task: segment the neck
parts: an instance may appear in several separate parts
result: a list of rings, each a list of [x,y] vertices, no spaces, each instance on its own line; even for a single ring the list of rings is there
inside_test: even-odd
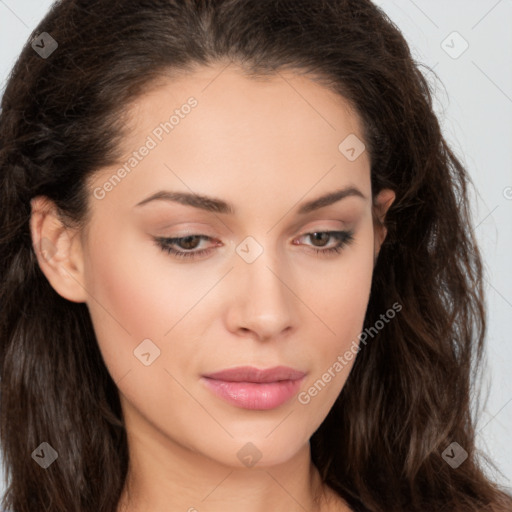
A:
[[[332,490],[323,485],[318,471],[311,461],[309,443],[290,459],[282,464],[265,467],[254,466],[250,468],[226,466],[185,447],[166,440],[165,449],[162,448],[162,439],[139,436],[129,438],[130,456],[130,467],[117,512],[166,512],[170,510],[189,512],[226,512],[243,510],[247,512],[291,512],[318,511],[327,512],[333,500],[341,501]],[[343,509],[338,506],[337,510],[349,510]]]

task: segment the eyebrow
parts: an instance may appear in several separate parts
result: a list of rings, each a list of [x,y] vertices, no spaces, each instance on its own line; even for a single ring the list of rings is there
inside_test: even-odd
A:
[[[153,194],[135,205],[136,207],[144,205],[156,200],[170,201],[216,213],[230,214],[234,216],[235,210],[232,205],[220,199],[192,193],[178,192],[162,190]],[[347,187],[347,188],[335,190],[310,201],[303,203],[298,210],[298,214],[305,214],[330,205],[335,203],[347,197],[353,196],[366,199],[366,196],[358,189],[354,187]]]

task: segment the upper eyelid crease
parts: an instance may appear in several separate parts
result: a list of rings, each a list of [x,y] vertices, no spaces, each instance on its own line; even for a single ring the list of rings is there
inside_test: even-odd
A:
[[[300,238],[310,236],[316,233],[328,234],[331,238],[340,242],[340,239],[346,239],[345,243],[352,241],[354,236],[354,230],[314,230],[312,231],[307,231],[297,237]],[[154,237],[154,241],[161,243],[172,245],[178,243],[187,238],[198,238],[204,241],[216,242],[215,246],[218,246],[215,238],[201,234],[192,233],[180,236],[168,237],[162,236]],[[191,249],[190,252],[193,253],[195,249]],[[200,250],[196,252],[202,252]]]
[[[236,212],[234,207],[222,200],[212,197],[197,194],[181,192],[175,192],[162,190],[153,194],[135,205],[136,207],[141,206],[155,200],[161,200],[177,202],[184,205],[190,206],[212,212],[234,215]],[[366,196],[358,189],[354,187],[348,187],[343,189],[339,189],[302,204],[298,210],[297,214],[305,214],[332,204],[345,198],[353,196],[366,199]]]
[[[193,262],[201,259],[203,255],[210,254],[213,248],[200,249],[196,250],[178,249],[171,247],[187,236],[184,237],[163,238],[161,237],[154,238],[154,241],[161,250],[172,255],[174,258],[186,260]],[[339,255],[343,249],[354,241],[354,230],[347,231],[319,231],[319,232],[328,234],[333,238],[337,239],[337,244],[332,247],[322,247],[318,248],[312,247],[308,247],[318,255],[325,257],[331,256],[335,254]],[[190,236],[211,239],[208,235],[187,235]],[[318,231],[305,232],[302,236],[310,236]]]

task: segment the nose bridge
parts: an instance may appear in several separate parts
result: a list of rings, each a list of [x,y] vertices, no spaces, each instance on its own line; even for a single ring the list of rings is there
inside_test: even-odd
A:
[[[264,246],[251,237],[247,237],[236,249],[239,257],[234,277],[238,284],[239,290],[234,294],[232,306],[237,312],[236,317],[237,327],[251,330],[264,337],[275,336],[293,324],[295,305],[293,301],[293,295],[288,288],[289,284],[286,282],[291,278],[285,270],[286,266],[285,261],[280,261],[276,253],[276,247]]]

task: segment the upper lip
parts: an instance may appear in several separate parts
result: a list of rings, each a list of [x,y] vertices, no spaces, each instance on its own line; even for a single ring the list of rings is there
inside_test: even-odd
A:
[[[212,379],[234,382],[246,382],[263,383],[274,382],[284,380],[298,380],[305,376],[304,372],[285,366],[278,366],[264,369],[260,369],[249,366],[240,366],[237,367],[203,375],[204,377]]]

